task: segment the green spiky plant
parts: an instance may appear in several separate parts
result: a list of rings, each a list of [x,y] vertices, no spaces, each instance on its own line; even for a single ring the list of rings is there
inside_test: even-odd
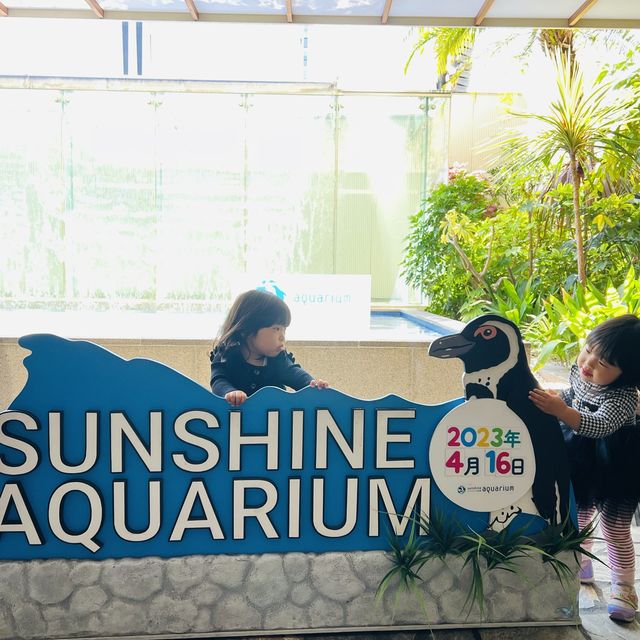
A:
[[[558,557],[563,553],[568,552],[573,553],[574,558],[579,564],[579,554],[585,555],[592,560],[607,565],[584,546],[587,541],[600,539],[594,535],[597,525],[597,519],[594,519],[591,523],[581,530],[577,529],[568,517],[564,522],[548,526],[532,538],[532,543],[540,554],[543,562],[550,564],[564,588],[568,589],[573,582],[574,576],[573,570]]]
[[[409,534],[406,542],[394,535],[389,535],[390,550],[388,554],[393,566],[380,582],[375,596],[381,598],[392,583],[397,580],[401,586],[408,589],[414,589],[417,582],[422,580],[419,573],[426,563],[435,558],[443,561],[447,555],[459,555],[463,549],[462,526],[455,520],[436,512],[433,518],[429,518],[423,514],[414,512],[410,518]],[[415,530],[424,531],[426,535],[420,537]]]
[[[502,570],[519,575],[524,580],[518,561],[537,558],[550,565],[565,590],[569,592],[575,587],[575,571],[558,556],[571,551],[578,562],[578,553],[601,562],[598,558],[584,547],[586,540],[594,539],[595,521],[579,531],[569,519],[562,523],[548,526],[542,531],[533,535],[527,535],[525,528],[516,529],[509,527],[499,532],[487,531],[480,533],[463,526],[458,522],[439,513],[429,519],[423,514],[414,513],[410,518],[411,522],[406,540],[392,534],[389,539],[390,547],[388,555],[393,566],[382,579],[377,590],[376,597],[380,599],[394,582],[404,589],[415,590],[422,579],[420,572],[429,561],[438,559],[446,563],[446,557],[452,555],[464,558],[463,568],[469,566],[471,573],[471,581],[463,609],[469,616],[475,604],[480,613],[484,615],[484,571]],[[425,531],[425,535],[418,535],[417,530]]]
[[[531,544],[531,538],[525,535],[526,528],[514,529],[508,527],[499,532],[488,531],[481,533],[474,531],[463,535],[462,539],[467,542],[470,548],[465,560],[465,566],[469,564],[472,572],[470,589],[468,593],[464,608],[468,608],[468,616],[474,604],[478,605],[481,615],[484,611],[484,587],[482,567],[482,558],[486,563],[487,570],[498,569],[503,570],[516,574],[520,571],[516,561],[532,557],[538,551],[535,546]]]

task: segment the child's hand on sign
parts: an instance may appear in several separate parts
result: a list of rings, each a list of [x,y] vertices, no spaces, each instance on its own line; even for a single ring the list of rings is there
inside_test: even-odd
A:
[[[541,410],[545,413],[557,416],[559,412],[560,414],[567,406],[558,393],[552,390],[534,389],[529,392],[529,399]]]
[[[309,384],[309,386],[320,389],[325,389],[329,387],[330,386],[328,382],[321,379],[313,379]]]
[[[224,397],[230,404],[234,406],[239,406],[247,400],[247,394],[243,391],[237,390],[227,392]]]

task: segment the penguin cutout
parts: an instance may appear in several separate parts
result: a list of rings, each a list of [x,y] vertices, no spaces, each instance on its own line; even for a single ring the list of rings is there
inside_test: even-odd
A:
[[[490,528],[497,530],[504,529],[518,513],[536,513],[553,525],[563,522],[569,517],[570,501],[570,472],[561,429],[558,420],[553,416],[544,413],[533,404],[528,396],[530,390],[539,386],[529,367],[520,332],[514,323],[498,315],[488,314],[479,317],[468,323],[459,334],[445,336],[434,341],[429,348],[429,355],[440,358],[460,358],[464,365],[463,383],[467,402],[485,398],[503,401],[524,423],[529,433],[534,452],[535,470],[531,493],[499,511],[490,513]]]

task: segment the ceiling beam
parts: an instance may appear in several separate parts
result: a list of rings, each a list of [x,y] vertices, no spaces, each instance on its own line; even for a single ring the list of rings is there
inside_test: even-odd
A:
[[[480,26],[494,2],[494,0],[485,0],[483,4],[474,19],[474,26]]]
[[[94,20],[94,13],[81,9],[65,9],[21,8],[13,6],[8,9],[10,18],[69,19]],[[192,18],[188,12],[104,10],[104,20],[126,20],[191,22]],[[518,28],[525,27],[548,28],[567,28],[567,17],[559,18],[520,18],[486,17],[481,27],[492,28]],[[448,17],[408,16],[390,15],[387,24],[397,26],[419,26],[430,27],[439,26],[474,27],[473,17]],[[284,15],[281,11],[271,14],[224,14],[204,12],[200,14],[199,22],[231,23],[282,24]],[[302,24],[381,25],[381,14],[369,16],[340,15],[336,16],[315,16],[300,14],[294,16],[295,23]],[[635,29],[640,29],[640,17],[624,18],[602,17],[592,19],[587,16],[580,21],[580,28]]]
[[[585,0],[581,6],[569,17],[568,22],[568,26],[571,27],[575,26],[578,21],[596,4],[598,0]]]
[[[104,18],[104,10],[96,0],[86,0],[87,3],[97,17],[102,18]]]
[[[386,24],[388,20],[390,10],[392,3],[393,0],[386,0],[383,12],[381,19],[382,24]]]
[[[200,16],[198,11],[195,5],[194,0],[185,0],[188,9],[191,16],[194,21],[198,21]]]
[[[286,0],[286,14],[288,24],[293,22],[293,17],[292,0]]]

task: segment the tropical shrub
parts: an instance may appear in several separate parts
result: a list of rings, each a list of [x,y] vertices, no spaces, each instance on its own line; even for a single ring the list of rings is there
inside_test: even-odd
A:
[[[540,354],[539,365],[552,356],[571,361],[591,328],[606,318],[626,312],[638,313],[636,273],[640,271],[640,68],[640,45],[619,64],[606,68],[590,90],[584,85],[574,56],[556,56],[558,94],[546,114],[518,114],[541,125],[537,136],[513,135],[500,145],[502,164],[489,174],[470,174],[458,168],[450,173],[448,184],[435,188],[411,220],[402,271],[408,283],[424,293],[429,311],[465,320],[485,312],[496,312],[513,320]]]
[[[541,303],[538,291],[540,283],[538,279],[529,278],[516,284],[507,279],[501,280],[496,288],[494,299],[490,301],[482,299],[473,301],[463,306],[461,312],[462,318],[469,319],[485,313],[494,313],[502,316],[510,320],[519,327],[523,327],[541,312]]]
[[[549,104],[549,113],[511,113],[539,124],[541,130],[533,136],[517,131],[507,141],[502,159],[507,174],[521,165],[537,165],[549,174],[561,167],[558,178],[572,185],[573,232],[578,279],[585,285],[587,277],[586,244],[584,236],[586,210],[582,199],[583,185],[587,180],[593,183],[605,180],[609,183],[615,182],[621,171],[633,180],[638,180],[640,167],[637,158],[640,141],[637,137],[637,125],[640,118],[638,107],[639,91],[629,86],[627,93],[621,93],[615,100],[612,96],[613,82],[599,82],[589,89],[585,87],[579,68],[564,56],[554,56],[557,75],[557,97]]]
[[[453,210],[470,222],[479,222],[494,205],[494,198],[489,183],[484,177],[471,174],[457,168],[450,172],[448,183],[437,186],[425,199],[421,209],[410,218],[410,230],[406,239],[405,254],[402,266],[402,273],[407,283],[426,294],[430,311],[455,316],[473,287],[468,285],[469,276],[461,266],[459,257],[452,245],[442,241],[443,234],[442,223],[449,212]]]
[[[567,364],[575,359],[586,337],[593,328],[605,320],[628,313],[640,315],[640,272],[637,276],[633,267],[628,270],[623,283],[616,287],[610,281],[604,289],[599,289],[592,283],[588,281],[586,285],[577,284],[571,293],[563,289],[559,298],[553,295],[543,302],[544,311],[523,329],[523,337],[540,349],[535,367],[539,368],[553,356],[558,358]]]

